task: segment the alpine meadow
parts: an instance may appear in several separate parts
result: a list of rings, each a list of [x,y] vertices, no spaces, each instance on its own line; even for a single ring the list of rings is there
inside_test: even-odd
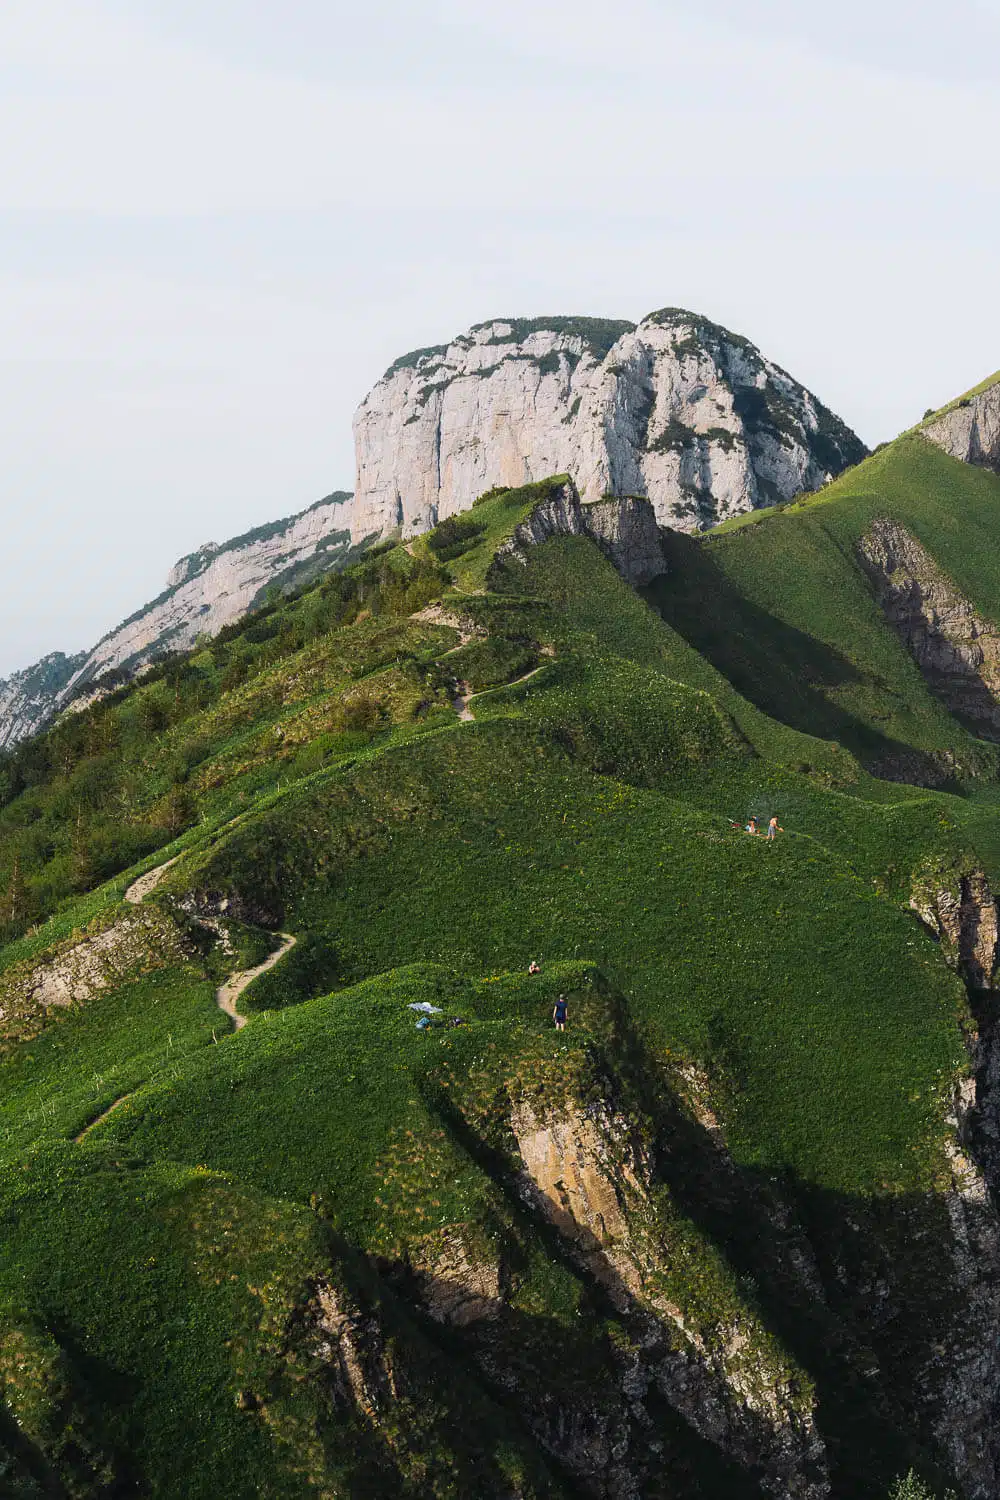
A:
[[[871,454],[825,406],[746,340],[673,307],[635,324],[598,319],[498,319],[395,362],[355,418],[359,486],[291,533],[217,633],[197,630],[213,548],[174,571],[194,603],[162,595],[76,677],[73,698],[35,701],[40,731],[10,736],[0,776],[0,1495],[84,1500],[332,1500],[397,1496],[412,1500],[883,1500],[1000,1494],[1000,718],[1000,380],[989,381]]]

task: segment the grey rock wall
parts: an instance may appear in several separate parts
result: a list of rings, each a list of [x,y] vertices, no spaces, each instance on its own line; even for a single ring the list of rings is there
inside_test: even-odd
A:
[[[583,505],[571,479],[534,507],[529,516],[516,527],[511,536],[497,551],[497,562],[511,558],[522,563],[527,563],[527,549],[560,535],[586,536],[598,544],[628,583],[640,587],[667,571],[658,525],[652,505],[644,499],[631,496]]]
[[[658,523],[690,531],[820,486],[867,452],[858,438],[818,400],[746,340],[694,314],[667,308],[646,318],[636,327],[587,319],[496,320],[475,327],[446,345],[398,360],[368,395],[355,416],[356,484],[352,529],[355,538],[376,531],[413,535],[472,505],[478,495],[497,483],[514,487],[564,472],[572,475],[585,502],[634,494],[651,500]]]
[[[34,733],[51,715],[54,704],[86,660],[86,652],[70,657],[61,652],[55,652],[44,657],[32,666],[16,672],[6,679],[0,680],[0,750],[6,749]]]
[[[921,430],[924,436],[953,456],[965,462],[1000,472],[1000,379],[978,393],[965,397],[924,424]]]
[[[932,691],[948,709],[970,724],[980,737],[1000,740],[1000,631],[973,608],[918,541],[897,522],[887,517],[876,520],[858,543],[858,557],[870,579],[883,613],[911,654]]]

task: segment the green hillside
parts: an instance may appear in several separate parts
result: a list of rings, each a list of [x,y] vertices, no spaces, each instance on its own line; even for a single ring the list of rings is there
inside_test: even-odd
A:
[[[0,1216],[0,1494],[196,1497],[414,1496],[880,1497],[912,1468],[931,1495],[972,1485],[941,1416],[989,1385],[968,1351],[988,1335],[982,1298],[954,1252],[956,1161],[948,1110],[995,1004],[977,963],[989,882],[1000,883],[999,750],[951,713],[879,608],[855,548],[874,519],[898,521],[983,617],[1000,619],[1000,482],[906,437],[809,499],[702,538],[669,537],[666,574],[640,598],[590,540],[560,536],[500,566],[496,548],[561,479],[489,497],[407,548],[393,543],[59,724],[0,763]],[[784,829],[773,844],[742,829],[774,814]],[[551,1024],[557,996],[569,997],[568,1030]],[[235,996],[238,1030],[217,996]]]

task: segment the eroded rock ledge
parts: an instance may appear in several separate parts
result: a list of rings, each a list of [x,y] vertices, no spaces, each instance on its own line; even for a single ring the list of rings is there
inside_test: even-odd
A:
[[[526,565],[530,547],[561,535],[586,536],[597,543],[625,580],[634,586],[641,587],[667,571],[658,525],[652,503],[640,497],[607,498],[588,504],[582,503],[573,480],[568,479],[535,508],[497,551],[497,561],[513,560]]]
[[[970,464],[1000,472],[1000,380],[983,390],[965,397],[935,417],[922,428],[923,435],[952,456]]]
[[[858,543],[858,558],[871,581],[880,607],[916,662],[932,692],[954,713],[969,723],[979,736],[1000,740],[1000,629],[980,615],[945,575],[922,545],[897,522],[886,517],[875,521]]]

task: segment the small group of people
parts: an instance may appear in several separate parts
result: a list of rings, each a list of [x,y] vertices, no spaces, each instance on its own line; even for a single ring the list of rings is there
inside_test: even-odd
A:
[[[769,820],[765,836],[768,841],[774,841],[778,832],[784,831],[778,822],[777,815],[773,815]],[[761,832],[759,820],[752,814],[743,831],[758,836]]]
[[[553,1020],[556,1030],[565,1031],[568,1014],[568,1002],[565,996],[561,994],[557,997],[553,1011]],[[533,958],[528,965],[528,974],[533,976],[541,973],[541,965]]]

